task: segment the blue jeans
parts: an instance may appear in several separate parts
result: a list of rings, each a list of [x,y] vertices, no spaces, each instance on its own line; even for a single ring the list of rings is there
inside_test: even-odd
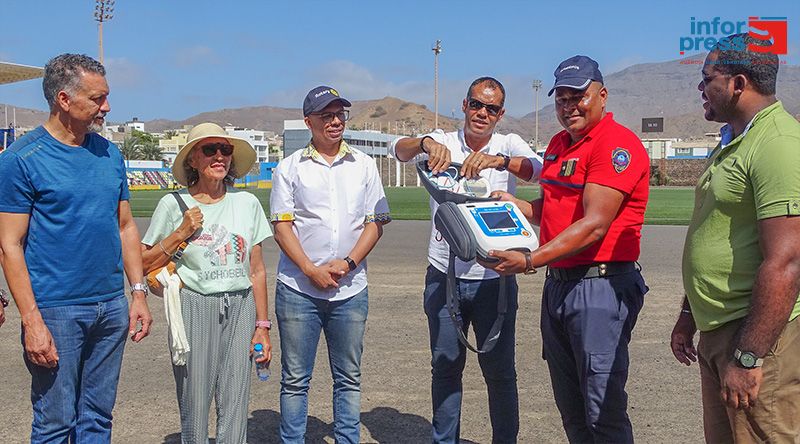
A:
[[[426,276],[424,295],[424,308],[428,319],[432,357],[432,382],[431,387],[433,408],[432,441],[436,443],[458,443],[460,435],[460,418],[462,394],[462,375],[466,360],[467,350],[458,340],[458,335],[447,310],[446,297],[446,274],[429,265]],[[515,322],[518,305],[518,288],[514,276],[507,278],[507,311],[498,342],[490,352],[478,355],[478,359],[487,387],[493,442],[498,443],[516,442],[519,426],[518,396],[515,366]],[[497,302],[499,287],[499,278],[486,280],[457,279],[458,287],[457,291],[463,324],[467,330],[471,324],[474,329],[478,347],[482,346],[497,317]]]
[[[25,356],[25,363],[32,377],[31,392],[33,414],[31,443],[111,443],[112,413],[115,401],[124,348],[129,326],[128,303],[124,295],[110,301],[39,309],[43,319],[53,338],[59,356],[58,367],[51,369],[33,364]]]
[[[308,391],[312,375],[320,333],[324,331],[326,340],[333,382],[334,437],[337,443],[360,443],[361,360],[365,327],[368,310],[368,292],[366,288],[356,295],[346,300],[331,302],[306,295],[295,290],[278,281],[276,285],[276,298],[275,307],[280,337],[282,373],[280,399],[281,421],[280,429],[281,441],[285,443],[304,443],[308,411]]]
[[[541,321],[543,353],[548,365],[555,399],[568,440],[572,443],[593,443],[598,442],[633,443],[633,435],[631,423],[627,413],[627,394],[625,390],[628,375],[629,361],[628,345],[648,288],[637,271],[613,276],[564,281],[559,281],[551,277],[546,278],[542,300]]]

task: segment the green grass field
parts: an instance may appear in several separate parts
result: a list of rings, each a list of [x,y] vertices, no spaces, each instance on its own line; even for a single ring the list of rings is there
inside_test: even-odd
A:
[[[688,188],[655,188],[650,189],[650,198],[645,219],[645,224],[668,225],[687,225],[691,216],[693,202],[693,190]],[[386,187],[385,191],[388,199],[393,219],[400,220],[430,220],[430,213],[428,203],[428,194],[424,189],[415,187],[403,188]],[[131,204],[134,216],[141,217],[150,217],[160,198],[169,191],[132,191]],[[249,191],[258,197],[265,209],[269,214],[269,189],[250,189]],[[529,200],[536,198],[539,192],[537,187],[518,187],[517,196]]]

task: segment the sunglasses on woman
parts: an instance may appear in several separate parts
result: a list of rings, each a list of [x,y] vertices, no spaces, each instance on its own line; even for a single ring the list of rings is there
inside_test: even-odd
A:
[[[233,145],[222,143],[212,143],[210,144],[206,144],[201,147],[203,154],[207,157],[211,157],[215,155],[218,151],[224,156],[231,156],[234,149]]]

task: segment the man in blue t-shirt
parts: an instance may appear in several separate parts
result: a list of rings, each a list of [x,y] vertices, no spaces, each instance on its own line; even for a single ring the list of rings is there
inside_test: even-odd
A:
[[[147,291],[143,278],[139,235],[131,214],[124,161],[118,147],[95,133],[102,130],[105,115],[110,111],[105,70],[100,63],[85,55],[65,54],[53,58],[46,66],[43,83],[44,94],[51,109],[47,122],[19,139],[0,155],[0,260],[7,282],[20,313],[25,363],[32,377],[33,416],[31,442],[110,442],[112,416],[126,335],[136,343],[147,336],[152,319],[145,299]],[[124,290],[123,267],[131,284],[132,299],[129,308]]]

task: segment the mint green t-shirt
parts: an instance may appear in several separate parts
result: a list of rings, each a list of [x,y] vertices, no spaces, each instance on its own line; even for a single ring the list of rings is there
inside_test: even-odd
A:
[[[763,219],[785,216],[800,216],[800,123],[784,110],[779,101],[758,113],[743,134],[714,150],[695,190],[695,206],[684,248],[682,272],[685,291],[699,331],[709,331],[747,315],[757,272],[764,259],[760,248],[758,222]],[[800,296],[789,318],[793,319],[800,315]]]
[[[200,203],[193,199],[185,189],[179,193],[189,208],[198,206],[203,214],[203,228],[201,234],[190,242],[181,259],[176,262],[176,270],[184,285],[193,291],[204,294],[243,290],[252,286],[250,279],[250,257],[252,246],[273,235],[262,206],[255,195],[229,187],[222,201],[209,205]],[[182,223],[183,217],[175,197],[167,194],[159,202],[152,217],[150,225],[142,241],[146,245],[153,246],[173,232]]]

